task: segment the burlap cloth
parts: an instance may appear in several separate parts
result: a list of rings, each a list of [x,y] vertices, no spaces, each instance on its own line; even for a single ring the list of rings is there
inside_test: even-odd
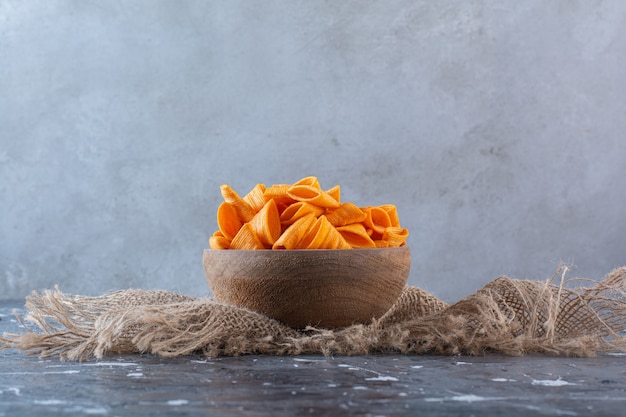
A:
[[[616,269],[599,282],[584,280],[586,286],[572,287],[580,279],[565,279],[567,268],[563,267],[548,281],[529,281],[499,277],[475,293],[451,305],[416,287],[407,286],[392,308],[382,317],[366,325],[357,325],[335,330],[315,328],[296,330],[255,312],[220,303],[211,298],[196,298],[164,291],[131,289],[113,292],[97,297],[64,294],[58,289],[33,294],[26,298],[27,315],[23,318],[15,314],[28,331],[20,334],[4,334],[0,339],[0,349],[15,348],[45,357],[56,355],[68,360],[84,360],[110,353],[150,353],[167,357],[198,353],[210,356],[232,356],[246,354],[295,355],[301,354],[360,355],[381,352],[396,352],[406,354],[482,354],[488,352],[516,355],[534,352],[573,356],[593,356],[600,352],[626,352],[626,300],[625,295],[626,267]],[[27,321],[39,327],[35,330],[27,327]]]

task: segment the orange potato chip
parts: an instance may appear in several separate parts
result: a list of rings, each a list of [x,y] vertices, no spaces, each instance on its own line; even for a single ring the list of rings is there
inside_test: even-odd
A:
[[[335,186],[325,192],[328,194],[332,197],[338,202],[340,202],[340,187],[339,185],[335,185]]]
[[[229,240],[223,236],[220,236],[214,235],[209,238],[209,245],[211,249],[229,249],[230,247],[230,240]]]
[[[366,227],[371,229],[377,234],[381,236],[386,228],[392,226],[391,220],[387,211],[380,207],[373,206],[363,207],[362,209],[367,215],[363,222]]]
[[[230,249],[247,250],[264,249],[265,248],[263,244],[257,235],[250,223],[245,223],[241,228],[237,234],[232,240],[230,244]]]
[[[382,209],[387,212],[388,215],[390,220],[391,226],[396,227],[400,227],[400,223],[399,218],[397,212],[397,208],[395,205],[391,204],[384,204],[380,206],[378,206]]]
[[[404,245],[409,234],[408,230],[406,228],[396,227],[391,226],[385,229],[382,236],[382,240],[388,242],[390,246],[400,246]]]
[[[387,248],[391,246],[388,241],[382,240],[376,240],[374,241],[376,248]]]
[[[278,210],[274,200],[269,200],[257,214],[253,217],[249,223],[259,239],[265,247],[271,247],[279,237],[281,234],[281,225]]]
[[[236,193],[229,185],[223,185],[219,188],[221,189],[221,193],[225,201],[233,206],[237,212],[238,215],[242,221],[247,222],[253,218],[255,213],[251,206]]]
[[[313,214],[309,214],[297,220],[284,231],[272,247],[272,249],[296,249],[303,238],[307,233],[311,226],[315,223],[316,219]]]
[[[308,176],[292,184],[275,184],[269,187],[259,183],[242,198],[229,186],[225,184],[220,187],[224,202],[218,207],[217,214],[218,230],[208,241],[211,249],[334,249],[392,247],[405,245],[409,230],[401,227],[396,206],[392,204],[359,207],[350,202],[340,203],[341,194],[339,184],[324,192],[317,177]]]
[[[288,195],[287,191],[291,186],[291,184],[276,184],[269,187],[264,191],[264,198],[267,202],[272,199],[276,202],[280,213],[287,207],[296,201]]]
[[[301,249],[347,249],[351,247],[345,242],[345,240],[333,225],[322,214],[316,221],[313,226],[309,228],[308,232],[300,242],[297,247]]]
[[[292,186],[303,185],[310,186],[318,189],[322,189],[321,188],[318,178],[314,176],[309,176],[301,179],[292,185]]]
[[[218,208],[217,213],[217,220],[219,231],[221,232],[222,236],[230,240],[232,240],[242,226],[243,224],[239,217],[235,208],[231,204],[226,202],[222,202]]]
[[[352,203],[348,202],[345,202],[338,208],[328,212],[326,216],[330,223],[334,226],[343,226],[354,223],[361,223],[366,219],[367,215],[364,211]]]
[[[306,202],[295,202],[287,207],[280,215],[280,221],[282,226],[286,227],[292,224],[297,220],[309,214],[313,214],[316,218],[324,213],[325,209]]]
[[[266,202],[264,197],[264,193],[266,188],[264,184],[257,184],[247,195],[242,198],[252,208],[255,213],[262,209]]]
[[[309,202],[320,207],[329,208],[338,208],[341,204],[329,194],[313,186],[307,185],[294,185],[287,190],[287,194],[293,199],[297,201]]]
[[[377,247],[367,232],[364,226],[360,223],[355,223],[349,225],[341,226],[336,228],[338,232],[342,235],[345,240],[351,247],[356,248],[372,248]]]

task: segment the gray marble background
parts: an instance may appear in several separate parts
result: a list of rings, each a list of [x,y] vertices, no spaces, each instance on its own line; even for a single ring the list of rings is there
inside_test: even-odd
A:
[[[412,250],[411,283],[453,302],[502,273],[517,278],[546,279],[562,261],[573,267],[572,275],[597,279],[626,261],[626,1],[529,0],[524,2],[399,0],[381,1],[155,1],[3,0],[0,4],[0,298],[15,298],[59,284],[64,291],[95,295],[108,290],[131,287],[168,289],[195,295],[208,294],[200,256],[216,226],[215,215],[223,182],[244,194],[257,183],[285,183],[315,174],[326,188],[340,183],[343,199],[361,205],[396,204]]]

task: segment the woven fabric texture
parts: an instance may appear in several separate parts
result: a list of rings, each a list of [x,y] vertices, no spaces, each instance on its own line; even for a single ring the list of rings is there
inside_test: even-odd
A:
[[[419,288],[407,286],[389,312],[371,322],[338,329],[309,328],[296,330],[256,312],[217,302],[212,298],[195,298],[166,291],[128,289],[94,297],[66,294],[58,289],[35,293],[26,298],[26,317],[17,316],[26,329],[24,333],[3,335],[0,339],[0,349],[14,348],[45,357],[57,355],[65,360],[85,360],[102,357],[108,353],[150,353],[166,357],[193,354],[212,356],[231,356],[247,354],[292,355],[304,354],[358,355],[388,352],[407,354],[482,354],[490,352],[512,355],[535,353],[574,356],[593,356],[602,352],[626,352],[626,267],[614,270],[599,282],[583,281],[586,285],[575,287],[582,280],[565,278],[567,268],[562,268],[548,281],[530,281],[499,277],[478,291],[450,305]]]

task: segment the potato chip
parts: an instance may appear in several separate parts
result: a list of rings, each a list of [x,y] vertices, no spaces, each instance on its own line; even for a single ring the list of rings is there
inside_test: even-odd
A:
[[[401,227],[396,206],[392,204],[359,207],[351,202],[341,202],[341,193],[339,184],[324,192],[317,177],[307,176],[292,184],[274,184],[269,187],[259,183],[242,198],[229,186],[225,184],[220,187],[224,202],[219,205],[217,212],[218,231],[209,239],[209,244],[212,249],[243,249],[247,250],[266,249],[282,250],[307,249],[336,249],[393,247],[405,245],[409,230]]]

